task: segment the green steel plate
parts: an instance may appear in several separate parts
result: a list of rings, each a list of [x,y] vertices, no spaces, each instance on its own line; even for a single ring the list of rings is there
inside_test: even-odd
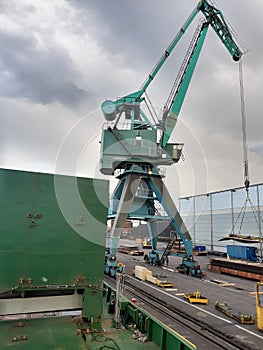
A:
[[[23,319],[19,321],[2,321],[0,329],[1,349],[38,350],[97,350],[101,349],[122,350],[159,350],[158,346],[152,342],[143,343],[137,340],[132,338],[132,331],[129,330],[115,329],[111,327],[111,322],[108,323],[109,327],[102,333],[95,333],[92,335],[86,335],[86,341],[82,335],[78,335],[78,327],[76,323],[72,321],[72,317],[61,317],[50,319]],[[22,327],[14,326],[20,322],[25,325]],[[84,323],[81,327],[85,327]]]

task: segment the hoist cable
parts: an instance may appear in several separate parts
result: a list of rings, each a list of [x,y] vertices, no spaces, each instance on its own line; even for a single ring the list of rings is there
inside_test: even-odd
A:
[[[252,209],[251,211],[254,217],[256,224],[258,227],[259,229],[260,225],[257,217],[257,211],[250,198],[248,197],[247,197],[234,223],[229,235],[231,236],[234,232],[234,229],[237,225],[240,219],[240,222],[238,234],[241,235],[241,230],[244,222],[245,216],[247,212],[248,204],[249,203],[251,209]]]
[[[241,234],[241,230],[242,228],[245,215],[247,207],[247,204],[248,198],[247,198],[244,205],[243,216],[242,214],[240,225],[239,232],[239,236]]]
[[[241,229],[243,225],[244,220],[247,209],[248,202],[252,210],[252,213],[255,219],[257,225],[259,226],[259,223],[256,216],[256,212],[257,212],[250,198],[249,197],[249,187],[250,183],[249,178],[248,159],[247,144],[247,134],[246,117],[245,106],[244,89],[243,78],[242,63],[242,59],[240,59],[239,62],[239,79],[240,91],[241,111],[242,125],[243,147],[243,151],[244,173],[244,183],[247,194],[247,197],[243,206],[232,228],[231,233],[234,231],[234,228],[238,221],[241,215],[241,220],[239,230],[239,236],[241,233]]]
[[[258,212],[256,208],[253,204],[251,200],[249,198],[250,206],[251,206],[253,215],[254,215],[255,221],[260,231],[260,223],[258,219]]]
[[[243,218],[245,214],[243,213],[245,213],[247,201],[246,200],[238,215],[234,224],[230,233],[230,235],[233,233],[234,229],[236,226],[241,215],[242,214],[243,214]],[[241,229],[240,227],[239,234],[241,230]]]
[[[247,143],[247,134],[246,119],[245,106],[244,91],[243,78],[242,63],[242,59],[240,59],[239,62],[239,77],[240,93],[241,109],[242,125],[243,145],[243,151],[244,171],[244,183],[247,193],[247,197],[249,197],[249,187],[250,183],[249,178],[248,164]]]

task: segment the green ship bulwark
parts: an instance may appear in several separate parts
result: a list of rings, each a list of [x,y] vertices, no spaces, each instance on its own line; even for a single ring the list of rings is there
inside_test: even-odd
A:
[[[30,350],[105,349],[165,349],[195,349],[195,346],[168,328],[127,301],[122,302],[121,316],[126,328],[120,329],[113,327],[109,301],[105,300],[105,292],[108,288],[103,284],[105,247],[107,224],[109,181],[102,180],[4,169],[0,169],[0,219],[1,223],[0,258],[0,349],[26,349]],[[146,344],[133,339],[131,326],[141,327],[142,318],[147,323],[146,336]]]

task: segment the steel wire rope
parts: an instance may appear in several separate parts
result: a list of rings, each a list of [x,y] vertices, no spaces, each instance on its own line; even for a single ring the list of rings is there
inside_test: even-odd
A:
[[[245,185],[247,193],[247,197],[246,202],[248,201],[252,210],[254,217],[258,227],[259,227],[259,223],[257,217],[257,211],[251,200],[249,196],[249,187],[250,183],[249,178],[248,155],[247,148],[247,132],[246,119],[245,102],[244,93],[243,74],[242,63],[242,59],[240,59],[239,62],[239,79],[240,89],[241,111],[242,123],[243,145],[244,167],[244,169]]]
[[[246,197],[244,205],[243,205],[239,214],[231,230],[230,235],[231,235],[238,221],[241,214],[242,214],[239,230],[239,235],[241,234],[241,230],[244,222],[244,219],[247,208],[247,204],[249,203],[257,225],[259,228],[259,223],[256,216],[257,211],[250,198],[249,193],[249,188],[250,184],[249,175],[248,158],[247,145],[247,135],[246,116],[245,103],[244,92],[243,75],[242,62],[242,58],[239,61],[239,80],[240,94],[241,110],[242,132],[243,155],[244,175],[244,183],[246,191]]]
[[[244,93],[243,74],[242,63],[242,59],[240,59],[239,62],[239,78],[240,94],[241,110],[242,126],[243,146],[243,152],[244,172],[244,183],[247,193],[247,198],[249,198],[249,183],[250,185],[249,176],[248,160],[247,147],[247,130],[246,121],[245,102]]]

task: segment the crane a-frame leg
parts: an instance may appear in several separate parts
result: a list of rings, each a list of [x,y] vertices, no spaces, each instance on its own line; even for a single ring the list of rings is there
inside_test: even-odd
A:
[[[138,219],[147,221],[150,226],[150,236],[153,248],[156,248],[156,239],[158,234],[154,228],[154,222],[159,219],[166,219],[173,225],[175,230],[179,235],[183,242],[186,251],[186,255],[183,260],[183,264],[187,271],[194,269],[195,265],[192,255],[192,239],[172,199],[172,198],[161,177],[157,175],[151,175],[146,172],[124,172],[121,176],[118,185],[117,185],[112,199],[115,203],[115,205],[110,204],[112,209],[110,217],[114,219],[114,224],[111,231],[110,252],[111,256],[116,255],[119,239],[123,230],[124,224],[127,218],[132,219]],[[165,211],[165,216],[161,216],[155,211],[153,211],[154,207],[153,202],[159,202]],[[144,198],[141,202],[142,197],[142,186]],[[137,204],[141,203],[141,207]]]
[[[129,214],[134,198],[134,196],[138,188],[140,180],[136,174],[128,174],[121,185],[121,194],[119,198],[119,201],[115,218],[113,226],[111,230],[110,241],[110,255],[116,255],[119,239],[122,233],[125,222]]]

